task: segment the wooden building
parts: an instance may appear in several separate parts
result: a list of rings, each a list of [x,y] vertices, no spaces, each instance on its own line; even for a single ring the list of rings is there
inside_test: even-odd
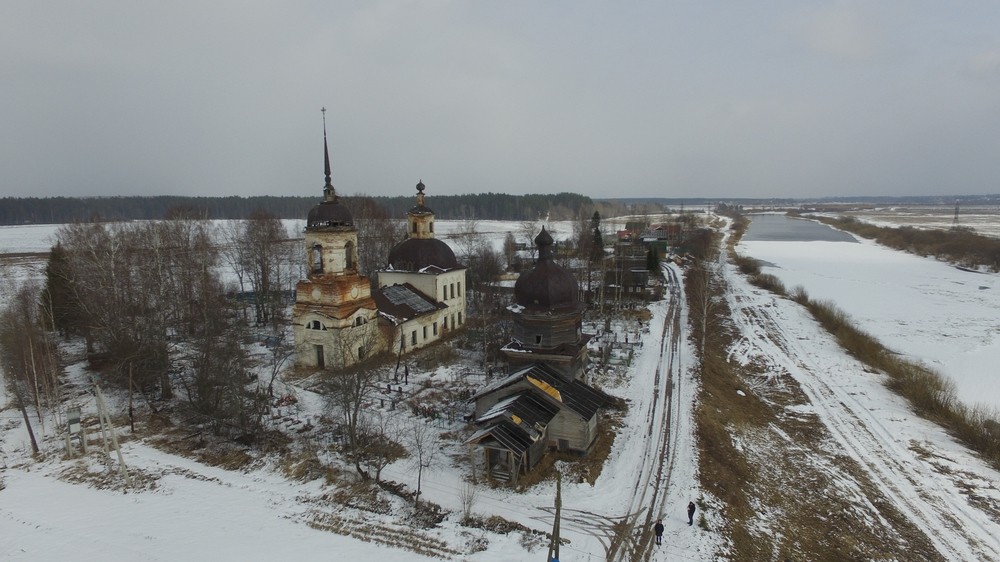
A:
[[[466,442],[483,449],[488,473],[492,478],[513,482],[536,465],[549,449],[587,454],[597,435],[600,410],[611,398],[586,383],[587,346],[590,336],[582,332],[582,315],[583,309],[575,276],[552,260],[552,239],[544,227],[535,240],[539,253],[534,268],[519,277],[514,288],[514,302],[509,308],[513,317],[513,339],[502,350],[508,362],[508,375],[482,389],[471,399],[475,401],[475,423],[480,427]]]

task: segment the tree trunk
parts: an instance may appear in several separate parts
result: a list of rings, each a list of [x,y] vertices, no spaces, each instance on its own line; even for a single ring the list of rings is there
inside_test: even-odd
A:
[[[20,390],[15,388],[14,393],[17,399],[18,405],[23,417],[29,436],[32,448],[34,454],[39,454],[39,449],[37,443],[24,403]]]

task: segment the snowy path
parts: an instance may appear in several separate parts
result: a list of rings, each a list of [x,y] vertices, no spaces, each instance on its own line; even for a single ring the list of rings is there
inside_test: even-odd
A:
[[[864,366],[843,353],[829,335],[818,326],[800,306],[786,299],[777,299],[768,293],[751,286],[731,268],[728,274],[731,291],[729,301],[733,317],[744,337],[739,352],[769,361],[771,369],[788,372],[799,383],[817,414],[847,455],[855,461],[892,505],[923,532],[942,556],[949,560],[1000,560],[1000,530],[995,513],[987,513],[971,504],[962,486],[969,481],[997,482],[999,475],[958,445],[938,427],[914,416],[903,400],[883,387],[881,376],[866,372]],[[913,448],[931,449],[942,460],[935,465]],[[996,486],[987,484],[979,493],[996,496]]]
[[[562,559],[597,560],[714,560],[721,537],[687,525],[685,505],[698,497],[696,447],[692,424],[692,410],[698,385],[692,369],[691,351],[684,339],[686,320],[680,294],[679,271],[671,268],[672,290],[669,299],[651,304],[652,319],[631,367],[629,380],[619,388],[608,389],[610,393],[628,400],[629,409],[610,456],[594,486],[564,481],[561,535],[570,542],[562,547]],[[544,483],[534,486],[529,494],[517,494],[505,489],[479,488],[475,511],[480,514],[496,514],[546,532],[552,528],[554,484]],[[424,487],[443,506],[457,510],[458,486],[448,473],[440,472],[424,476]],[[651,526],[659,516],[665,520],[664,544],[656,548],[652,545]],[[386,477],[403,482],[415,481],[415,476],[395,467],[386,471]],[[498,553],[498,560],[506,560],[507,553]]]

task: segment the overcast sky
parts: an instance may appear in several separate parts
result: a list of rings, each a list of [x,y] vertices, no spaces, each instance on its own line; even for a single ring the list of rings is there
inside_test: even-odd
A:
[[[852,195],[946,195],[1000,193],[1000,4],[994,0],[842,2],[790,1],[530,2],[419,1],[293,2],[0,0],[0,196],[113,195],[322,195],[322,107],[326,107],[334,186],[343,194],[409,195],[422,177],[430,195],[486,192],[531,193],[579,192],[594,197],[801,197]]]

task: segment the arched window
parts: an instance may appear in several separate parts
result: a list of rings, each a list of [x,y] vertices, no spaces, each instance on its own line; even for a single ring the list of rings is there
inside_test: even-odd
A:
[[[326,326],[319,320],[313,320],[306,325],[306,329],[319,330],[327,330]]]
[[[360,326],[364,324],[365,323],[364,318],[359,316],[355,320],[355,326]]]
[[[311,250],[310,254],[310,261],[313,272],[322,272],[323,268],[322,246],[319,244],[314,244]]]
[[[354,244],[349,241],[345,246],[345,269],[351,270],[355,268],[354,261]]]

